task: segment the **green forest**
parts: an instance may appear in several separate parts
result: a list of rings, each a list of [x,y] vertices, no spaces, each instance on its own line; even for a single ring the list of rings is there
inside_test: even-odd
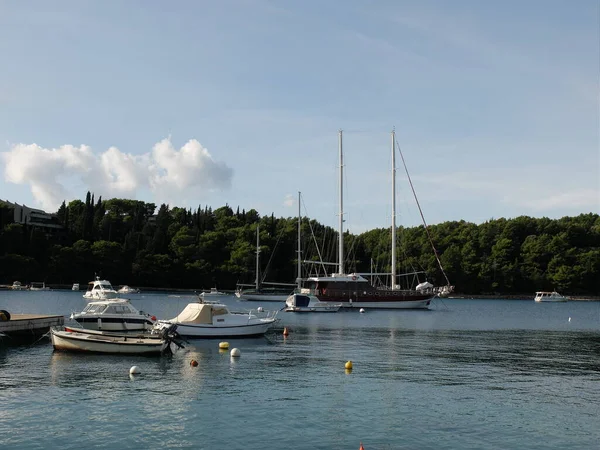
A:
[[[196,210],[160,205],[156,213],[156,204],[124,199],[97,200],[88,192],[85,201],[77,200],[62,204],[56,214],[56,221],[64,228],[50,232],[43,227],[14,223],[12,205],[0,202],[0,283],[43,281],[50,285],[69,285],[75,282],[86,283],[98,275],[115,284],[150,288],[203,289],[216,286],[220,289],[234,289],[237,283],[254,283],[258,226],[260,253],[260,278],[271,282],[294,283],[297,276],[298,217],[277,218],[272,215],[262,216],[255,210],[234,210],[228,205],[215,209],[199,206]],[[529,294],[541,290],[555,290],[568,295],[600,295],[600,216],[590,213],[559,219],[520,217],[509,219],[493,219],[481,224],[453,221],[425,227],[398,228],[397,252],[399,272],[425,271],[428,280],[436,285],[447,284],[437,262],[432,243],[448,278],[459,294]],[[345,233],[345,245],[347,252],[346,270],[359,273],[391,271],[391,229],[381,228],[358,234]],[[301,260],[336,262],[338,232],[304,216],[301,221]],[[303,276],[319,265],[302,263]]]

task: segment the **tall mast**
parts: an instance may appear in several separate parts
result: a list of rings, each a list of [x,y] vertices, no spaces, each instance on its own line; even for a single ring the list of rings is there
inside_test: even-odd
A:
[[[301,287],[301,275],[302,277],[301,268],[301,208],[300,204],[301,200],[301,194],[299,190],[298,195],[298,239],[297,246],[298,244],[297,251],[297,286],[299,290]]]
[[[259,253],[260,255],[259,233],[259,224],[257,223],[256,245],[256,275],[255,286],[256,290],[260,290],[260,260]]]
[[[392,239],[391,256],[392,259],[391,264],[391,289],[394,290],[396,285],[396,184],[395,147],[395,130],[393,130],[391,134],[392,142],[392,199],[392,226],[391,241]]]
[[[343,226],[343,162],[342,139],[342,130],[339,130],[339,160],[340,164],[339,189],[339,204],[340,208],[339,215],[339,272],[340,275],[344,274],[344,249]]]

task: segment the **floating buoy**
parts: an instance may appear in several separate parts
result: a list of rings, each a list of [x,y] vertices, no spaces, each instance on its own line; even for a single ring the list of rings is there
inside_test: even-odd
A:
[[[569,323],[571,321],[571,317],[569,317],[568,319]]]
[[[363,444],[362,446],[362,441],[360,444],[359,450],[365,450]]]
[[[229,347],[229,343],[227,342],[220,342],[219,345],[219,349],[228,349]]]
[[[353,367],[352,361],[347,361],[345,364],[345,368],[349,370],[351,370]]]
[[[198,361],[194,359],[193,358],[190,362],[190,366],[195,367],[199,366],[198,365]]]
[[[130,369],[129,373],[132,375],[141,373],[139,368],[137,367],[139,366],[132,366]]]
[[[241,355],[241,353],[239,349],[237,348],[233,348],[230,353],[230,356],[233,357],[240,357]]]
[[[366,312],[365,311],[365,309],[364,308],[360,308],[359,312],[362,313]]]
[[[263,312],[264,311],[263,307],[258,307],[257,310],[259,312]]]
[[[152,317],[151,315],[151,319],[153,322],[157,320],[156,316],[153,315]]]
[[[290,335],[289,334],[287,327],[285,327],[283,331],[283,335],[286,336]]]

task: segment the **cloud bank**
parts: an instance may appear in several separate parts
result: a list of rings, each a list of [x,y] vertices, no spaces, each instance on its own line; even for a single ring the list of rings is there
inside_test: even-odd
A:
[[[150,152],[138,155],[123,152],[115,147],[111,147],[103,153],[95,154],[89,146],[83,145],[79,147],[68,145],[50,149],[34,144],[17,144],[12,146],[9,151],[0,153],[0,159],[4,164],[4,175],[6,182],[29,185],[35,201],[45,210],[55,211],[63,200],[81,197],[81,191],[88,190],[92,191],[98,196],[136,198],[138,191],[148,189],[158,198],[168,198],[184,191],[195,190],[199,195],[203,191],[225,190],[230,188],[233,174],[233,170],[224,163],[215,160],[211,154],[195,139],[190,140],[178,150],[174,147],[168,138],[156,143]],[[78,191],[74,196],[70,189],[74,184]]]

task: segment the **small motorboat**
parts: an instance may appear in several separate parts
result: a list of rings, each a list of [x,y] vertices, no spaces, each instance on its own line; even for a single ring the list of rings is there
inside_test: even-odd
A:
[[[177,336],[176,331],[176,326],[164,328],[159,334],[153,335],[133,335],[113,334],[102,332],[90,332],[90,330],[79,330],[67,327],[63,330],[51,329],[51,338],[54,349],[60,351],[99,353],[125,354],[148,355],[157,355],[171,350],[170,344],[176,342]]]
[[[340,309],[342,305],[338,304],[322,302],[315,296],[295,293],[287,297],[285,311],[288,312],[336,312]]]
[[[140,289],[133,288],[126,285],[123,285],[117,292],[120,294],[133,294],[141,292],[138,290]]]
[[[116,299],[99,300],[89,302],[81,312],[71,314],[70,318],[75,321],[82,327],[87,329],[105,331],[130,331],[151,330],[157,322],[156,317],[142,311],[137,310],[127,299],[114,298]]]
[[[568,298],[562,295],[555,291],[552,292],[540,291],[536,293],[534,300],[536,302],[564,302],[568,301]]]
[[[263,335],[275,324],[277,312],[267,312],[261,316],[252,312],[231,312],[225,304],[219,303],[207,302],[200,300],[199,302],[189,303],[177,317],[169,320],[160,320],[156,327],[160,329],[173,325],[177,325],[177,331],[182,337],[197,338],[247,337]]]
[[[51,289],[45,285],[45,282],[31,282],[30,287],[29,289],[33,291],[48,291]]]
[[[94,300],[95,299],[105,299],[116,298],[118,295],[117,291],[113,288],[110,282],[106,280],[102,280],[98,277],[93,281],[89,282],[87,291],[83,294],[83,298]]]
[[[20,281],[14,281],[11,287],[12,290],[26,290],[27,288],[27,286],[23,286]]]
[[[74,283],[72,287],[72,291],[79,291],[80,286],[79,283]]]
[[[210,291],[204,291],[199,294],[200,295],[198,296],[204,299],[227,296],[227,294],[223,292],[218,291],[216,287],[210,289]]]

